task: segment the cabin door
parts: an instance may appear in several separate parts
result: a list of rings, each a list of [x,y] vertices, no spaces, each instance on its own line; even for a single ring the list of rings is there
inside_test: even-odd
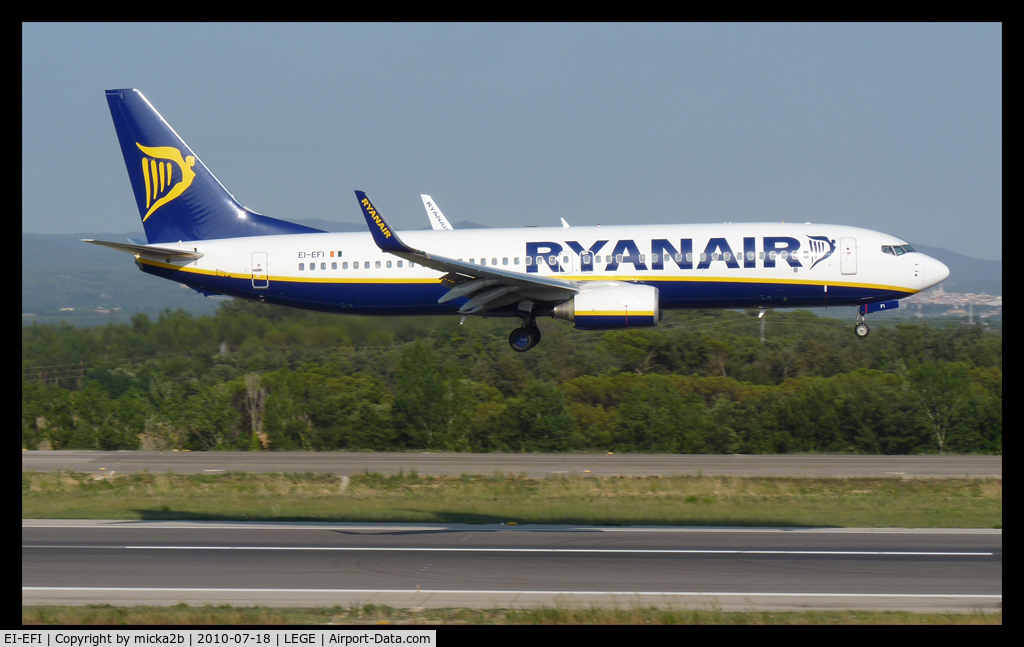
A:
[[[252,284],[254,288],[261,289],[265,289],[269,287],[268,256],[268,252],[254,252],[252,255],[252,262],[251,266],[252,276]]]
[[[840,259],[841,269],[841,273],[845,275],[857,274],[857,252],[856,239],[851,237],[845,237],[840,239],[840,251],[841,255]]]

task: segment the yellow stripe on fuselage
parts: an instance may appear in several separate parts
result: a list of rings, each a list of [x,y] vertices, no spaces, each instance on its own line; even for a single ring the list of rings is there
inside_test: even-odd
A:
[[[647,283],[672,282],[695,282],[806,285],[827,286],[895,291],[914,294],[920,291],[909,287],[842,281],[807,280],[783,278],[710,277],[692,276],[688,277],[668,276],[577,276],[564,277],[565,281],[617,281]],[[440,283],[440,277],[436,278],[322,278],[268,275],[258,278],[282,282],[305,283],[332,283],[427,284]],[[252,273],[235,273],[184,266],[161,262],[145,258],[138,258],[143,263],[158,267],[198,274],[241,279],[252,279]],[[524,279],[530,278],[524,275]]]
[[[699,282],[732,283],[775,284],[829,286],[888,290],[915,293],[921,291],[909,287],[842,281],[808,280],[781,278],[718,277],[684,276],[661,276],[657,277],[645,276],[573,276],[565,280],[584,281],[618,281],[648,283],[667,282]]]

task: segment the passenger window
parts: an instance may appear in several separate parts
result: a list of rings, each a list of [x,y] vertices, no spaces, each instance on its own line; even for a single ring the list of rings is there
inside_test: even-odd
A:
[[[615,262],[617,263],[621,263],[622,261],[622,255],[620,254],[616,255],[615,256]]]
[[[724,254],[724,260],[726,261],[730,261],[731,259],[731,253],[727,252],[725,253]]]
[[[503,257],[502,261],[502,265],[506,266],[510,263],[508,263],[508,259],[507,257]]]
[[[397,268],[399,268],[399,269],[403,267],[403,261],[399,260],[398,262],[397,260]]]
[[[761,251],[758,256],[760,260],[764,260],[765,256],[765,252]]]
[[[543,257],[541,256],[537,256],[536,260],[536,264],[539,265],[543,264]]]
[[[497,258],[492,258],[491,261],[492,266],[497,266]]]
[[[314,263],[310,263],[309,266],[309,270],[312,271],[316,269],[316,264]]]
[[[409,266],[411,268],[415,267],[415,263],[410,261]]]
[[[568,265],[569,263],[569,257],[567,256],[563,256],[562,263]]]
[[[676,255],[675,253],[675,262],[680,263],[683,261],[683,256],[681,253],[677,253]],[[691,260],[689,258],[689,253],[687,256],[687,260]]]
[[[700,255],[700,259],[703,263],[703,261],[707,261],[707,257],[706,253],[701,253]]]
[[[556,257],[552,255],[548,257],[548,262],[550,266],[553,266],[557,265],[557,257]]]
[[[326,270],[326,262],[321,262],[321,266],[320,269],[322,270]]]
[[[591,264],[592,260],[592,256],[588,253],[584,253],[581,257],[581,264]]]
[[[469,261],[471,264],[475,264],[475,260],[474,258],[470,258]]]
[[[693,259],[693,257],[692,253],[687,253],[686,256],[686,262],[690,263]]]
[[[391,262],[390,260],[386,262],[386,268],[389,268],[389,270],[392,266],[392,260]]]
[[[784,260],[788,259],[789,253],[788,255],[788,251],[782,251],[780,254],[780,258]]]
[[[332,266],[331,269],[333,270],[337,270],[337,262],[332,262]]]
[[[480,261],[480,265],[486,266],[487,262],[486,263],[486,258],[481,258]]]
[[[342,264],[342,268],[343,270],[347,270],[348,268],[348,262],[343,262]]]
[[[770,260],[775,260],[776,258],[776,252],[774,251],[770,251],[768,255]]]
[[[639,262],[641,263],[645,263],[645,256],[644,254],[640,254],[639,258]]]
[[[746,253],[747,260],[752,261],[754,260],[754,252],[750,251]]]
[[[519,257],[514,257],[513,260],[514,265],[519,265]]]
[[[375,264],[375,269],[380,269],[381,267],[381,261],[376,261]]]
[[[533,261],[532,262],[532,257],[527,256],[526,258],[525,256],[525,265],[527,266],[531,266]]]
[[[299,263],[299,270],[302,271],[306,268],[305,267],[304,263]]]

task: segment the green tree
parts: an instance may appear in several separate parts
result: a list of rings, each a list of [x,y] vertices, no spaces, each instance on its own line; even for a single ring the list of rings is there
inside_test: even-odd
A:
[[[399,442],[403,447],[418,448],[434,448],[440,446],[446,434],[451,400],[450,390],[440,365],[440,357],[428,346],[418,340],[402,349],[395,377],[397,391],[393,412]]]
[[[534,382],[527,387],[522,396],[521,405],[518,411],[518,437],[508,444],[520,451],[566,451],[577,448],[580,440],[575,432],[575,422],[569,412],[561,392],[554,387],[540,382]]]
[[[909,379],[918,399],[921,411],[930,424],[939,453],[947,452],[950,433],[955,431],[959,410],[966,402],[970,393],[970,382],[968,368],[960,363],[926,362],[909,372]]]

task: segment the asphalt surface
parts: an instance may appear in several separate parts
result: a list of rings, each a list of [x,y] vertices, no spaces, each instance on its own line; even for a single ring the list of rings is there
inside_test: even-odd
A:
[[[619,528],[543,526],[95,521],[24,520],[22,527],[22,604],[215,604],[289,606],[324,606],[377,603],[398,607],[577,605],[650,605],[731,609],[819,609],[998,610],[1002,602],[1002,530]]]
[[[281,452],[188,452],[22,451],[22,469],[38,471],[67,470],[91,473],[151,471],[182,474],[217,473],[224,471],[318,473],[349,475],[365,471],[389,474],[414,470],[424,475],[444,475],[509,473],[540,477],[556,474],[577,474],[583,476],[632,475],[636,476],[705,475],[804,477],[891,477],[918,478],[941,477],[1002,477],[1002,456],[866,456],[764,455],[529,454]]]

